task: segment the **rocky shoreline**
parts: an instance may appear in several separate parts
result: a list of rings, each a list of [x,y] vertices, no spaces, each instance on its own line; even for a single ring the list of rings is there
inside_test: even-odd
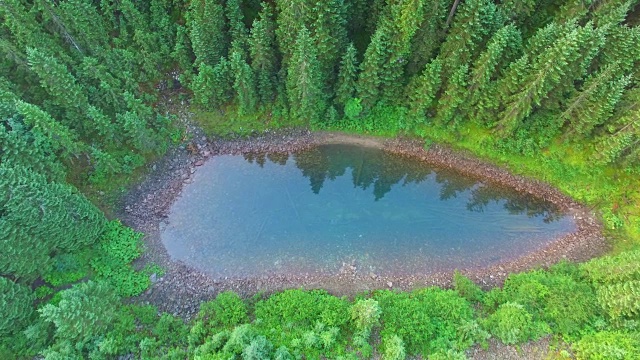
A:
[[[403,276],[379,276],[366,271],[359,271],[357,264],[344,264],[339,273],[332,276],[308,274],[290,274],[286,276],[264,276],[253,278],[215,278],[171,259],[162,243],[159,229],[171,206],[185,184],[190,183],[192,174],[211,156],[255,152],[289,153],[322,144],[347,143],[376,147],[401,155],[416,157],[435,167],[451,170],[476,179],[516,190],[553,203],[561,210],[574,217],[577,230],[552,241],[536,251],[527,253],[510,261],[483,268],[461,269],[463,273],[484,287],[499,286],[509,273],[522,271],[539,266],[548,266],[561,260],[582,261],[603,254],[608,248],[602,233],[602,228],[596,217],[590,210],[546,184],[516,175],[466,154],[454,151],[446,147],[434,145],[427,150],[423,149],[421,142],[408,139],[385,139],[325,132],[310,132],[305,130],[269,131],[250,138],[233,140],[207,139],[197,127],[188,126],[193,138],[190,143],[173,149],[164,157],[150,166],[150,174],[124,197],[118,215],[125,224],[145,233],[146,249],[139,265],[153,262],[165,268],[167,273],[162,276],[152,276],[153,286],[135,301],[155,304],[162,310],[188,318],[197,312],[200,303],[215,297],[220,291],[233,290],[244,296],[250,296],[258,292],[268,293],[289,288],[323,288],[336,295],[352,295],[359,292],[382,288],[409,290],[413,288],[435,285],[446,287],[451,283],[452,272],[441,272]]]

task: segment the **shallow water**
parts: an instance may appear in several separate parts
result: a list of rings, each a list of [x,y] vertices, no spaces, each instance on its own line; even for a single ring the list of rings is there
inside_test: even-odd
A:
[[[273,154],[227,155],[214,157],[197,170],[191,184],[186,185],[181,195],[172,206],[167,221],[161,230],[164,244],[172,257],[216,277],[249,277],[296,273],[336,275],[345,265],[353,265],[361,272],[371,272],[381,275],[401,275],[486,266],[513,258],[539,247],[561,235],[576,230],[572,219],[555,211],[552,205],[511,191],[484,184],[457,174],[429,167],[419,160],[387,153],[378,149],[349,145],[325,145],[291,155]]]

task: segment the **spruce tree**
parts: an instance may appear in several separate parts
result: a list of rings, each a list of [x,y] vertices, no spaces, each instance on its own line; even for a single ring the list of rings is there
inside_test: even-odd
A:
[[[189,40],[188,31],[186,27],[179,24],[176,29],[176,41],[173,50],[171,54],[172,59],[177,63],[179,67],[189,78],[193,71],[193,59],[192,55],[193,51]]]
[[[295,50],[288,65],[286,87],[289,101],[290,111],[294,119],[308,123],[314,123],[320,121],[324,112],[326,106],[326,102],[321,81],[321,76],[315,48],[309,32],[306,28],[302,28],[298,34],[295,46]]]
[[[190,39],[196,59],[194,67],[198,67],[200,63],[204,63],[210,66],[215,66],[221,57],[226,56],[227,42],[224,8],[219,4],[217,0],[195,0],[190,2],[190,6],[186,16]]]
[[[318,56],[318,60],[323,80],[328,88],[332,88],[335,80],[335,70],[338,64],[338,60],[343,52],[347,45],[346,14],[346,10],[344,0],[328,0],[316,2],[312,12],[313,22],[310,27]]]
[[[434,120],[437,124],[446,125],[452,121],[457,124],[461,123],[460,108],[466,98],[468,81],[468,73],[469,69],[467,65],[463,65],[453,73],[446,86],[441,97],[439,98],[438,103],[437,114]]]
[[[254,77],[252,69],[245,61],[239,51],[237,51],[231,54],[231,69],[234,75],[234,80],[233,87],[236,93],[238,102],[238,112],[240,115],[249,114],[255,111],[257,100],[257,96]]]
[[[226,0],[225,13],[229,26],[229,32],[231,43],[231,48],[229,53],[237,52],[246,61],[248,58],[248,38],[249,34],[244,24],[244,16],[240,7],[240,0]]]
[[[379,87],[381,82],[380,77],[381,68],[384,60],[387,55],[386,53],[387,49],[384,45],[384,31],[376,31],[372,38],[370,43],[364,55],[364,59],[360,65],[360,71],[357,84],[357,91],[358,97],[362,100],[362,104],[365,111],[370,110],[378,102],[380,91]]]
[[[52,151],[56,152],[62,159],[68,158],[70,156],[79,156],[85,149],[85,145],[79,141],[77,135],[70,129],[55,120],[47,113],[35,105],[24,102],[20,100],[16,102],[16,112],[21,115],[25,124],[30,127],[33,131],[43,135],[49,140]]]
[[[357,50],[352,42],[347,48],[342,58],[340,65],[338,76],[338,80],[336,88],[336,103],[344,106],[350,99],[355,97],[356,91],[357,69],[358,66],[357,61]]]
[[[282,53],[282,61],[285,68],[296,48],[297,34],[299,34],[302,28],[309,28],[309,21],[313,7],[313,3],[309,0],[276,0],[276,11],[277,15],[276,20],[277,25],[276,32],[276,38],[279,49]]]
[[[445,35],[444,26],[450,9],[451,1],[447,0],[434,0],[436,1],[425,2],[423,11],[424,13],[420,24],[411,42],[411,48],[407,68],[407,72],[410,77],[423,71],[427,63],[433,58]]]
[[[614,63],[604,68],[600,72],[589,77],[580,90],[575,92],[566,102],[564,110],[560,116],[563,120],[569,123],[568,128],[565,132],[581,139],[589,136],[594,128],[604,123],[612,116],[616,105],[620,100],[625,89],[630,81],[630,77],[622,75],[618,64]]]
[[[275,47],[275,25],[271,5],[264,3],[259,19],[254,20],[249,41],[249,45],[251,57],[251,67],[254,73],[256,79],[257,91],[260,99],[260,103],[264,106],[270,105],[275,100],[276,72],[277,62]]]
[[[448,79],[454,71],[456,71],[462,66],[470,63],[488,37],[501,27],[504,21],[504,17],[498,10],[497,6],[491,0],[469,0],[460,4],[457,10],[450,30],[446,37],[445,41],[442,45],[439,56],[443,59],[448,59],[443,64],[443,78]]]
[[[0,219],[0,242],[5,256],[0,257],[0,273],[13,276],[20,279],[31,280],[47,272],[51,264],[51,259],[56,253],[73,251],[96,241],[102,233],[105,223],[104,215],[85,198],[69,185],[47,181],[45,176],[18,165],[9,166],[3,163],[0,168],[0,211],[3,215]]]
[[[436,58],[427,64],[421,76],[414,79],[408,88],[409,108],[409,116],[415,121],[423,120],[425,116],[434,106],[436,102],[437,95],[440,89],[442,81],[441,75],[442,69],[442,62],[440,58]]]
[[[565,35],[549,48],[541,53],[537,58],[533,59],[530,64],[522,63],[519,68],[512,67],[507,75],[513,78],[506,77],[503,81],[512,81],[513,86],[508,86],[511,92],[505,93],[504,109],[500,115],[499,130],[503,136],[512,133],[526,117],[530,115],[534,107],[540,105],[551,93],[565,82],[573,80],[584,73],[584,65],[590,61],[588,55],[594,55],[592,46],[594,32],[590,25],[582,27],[577,27],[572,31]]]
[[[111,141],[115,135],[115,130],[111,122],[96,108],[90,105],[82,87],[76,81],[74,77],[63,64],[59,63],[55,58],[48,56],[36,49],[28,48],[27,53],[30,68],[39,76],[42,87],[46,90],[56,103],[61,106],[66,110],[66,114],[65,118],[68,126],[78,130],[82,136],[90,136],[96,132],[102,137],[105,142]]]

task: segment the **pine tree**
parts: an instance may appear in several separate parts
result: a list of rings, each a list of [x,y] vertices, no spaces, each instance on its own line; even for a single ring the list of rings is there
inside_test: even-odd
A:
[[[468,80],[468,75],[469,69],[467,65],[463,65],[453,73],[446,86],[438,102],[437,114],[434,121],[439,124],[446,125],[452,121],[457,124],[461,122],[460,113],[459,109],[465,100],[466,99]]]
[[[412,76],[421,72],[429,61],[433,58],[445,35],[444,26],[450,9],[451,1],[447,0],[435,0],[437,1],[425,2],[423,11],[424,15],[420,24],[412,40],[407,69],[408,76]]]
[[[352,42],[347,48],[342,58],[340,65],[338,76],[338,80],[336,88],[336,103],[344,106],[350,99],[355,97],[356,90],[357,70],[358,65],[357,62],[357,50]]]
[[[408,103],[410,117],[416,121],[423,120],[427,112],[433,108],[436,102],[436,98],[442,82],[441,74],[442,68],[442,62],[440,58],[436,58],[427,64],[421,76],[415,79],[408,88],[409,104]]]
[[[360,73],[358,78],[357,89],[358,97],[362,100],[362,104],[365,111],[370,110],[378,102],[380,91],[379,87],[381,82],[380,77],[381,68],[384,60],[387,55],[384,43],[384,31],[376,31],[371,40],[366,52],[365,52],[363,61],[360,66]]]
[[[346,12],[344,0],[327,0],[316,2],[312,12],[313,22],[310,27],[317,51],[319,64],[322,77],[328,88],[332,87],[335,81],[335,69],[338,64],[338,59],[343,52],[347,45],[346,16]]]
[[[275,0],[277,17],[276,20],[277,25],[276,32],[276,38],[279,49],[283,55],[282,62],[285,68],[296,48],[296,34],[299,34],[303,26],[308,32],[311,13],[314,4],[309,0]]]
[[[176,29],[176,40],[174,48],[171,54],[172,59],[176,62],[181,70],[186,74],[191,75],[193,71],[193,59],[191,46],[188,35],[188,31],[186,27],[179,24]]]
[[[28,48],[27,53],[30,68],[39,76],[42,87],[46,90],[56,103],[64,108],[67,112],[66,117],[67,125],[79,131],[81,136],[88,136],[96,132],[107,142],[111,141],[114,137],[114,130],[112,125],[108,119],[97,109],[90,105],[82,87],[78,84],[73,76],[64,65],[60,63],[54,58],[46,55],[36,49]]]
[[[16,110],[23,118],[24,123],[34,131],[43,135],[48,138],[52,149],[55,152],[63,159],[73,155],[78,157],[85,149],[84,144],[79,141],[77,135],[70,129],[55,120],[47,113],[35,105],[18,100],[16,103]]]
[[[572,97],[567,100],[564,110],[560,116],[563,120],[569,123],[569,129],[565,132],[581,138],[588,137],[596,126],[601,125],[613,115],[614,108],[620,100],[625,88],[630,83],[630,77],[622,75],[620,71],[620,67],[615,63],[606,67],[601,71],[588,78],[580,90],[575,92]]]
[[[590,60],[587,55],[595,55],[591,46],[593,38],[594,32],[589,24],[584,27],[578,27],[564,36],[528,64],[522,63],[520,68],[510,68],[510,72],[503,81],[512,81],[513,86],[507,86],[512,91],[505,94],[505,108],[500,115],[499,128],[502,135],[506,135],[514,131],[525,118],[530,115],[534,106],[538,105],[565,81],[573,81],[577,76],[581,76],[584,72],[584,67]]]
[[[73,251],[96,241],[103,231],[105,220],[104,215],[85,198],[69,185],[48,182],[45,176],[34,172],[27,168],[15,165],[10,167],[3,163],[0,167],[0,201],[0,211],[3,215],[0,219],[0,242],[5,256],[0,257],[0,273],[14,276],[15,278],[32,279],[47,272],[51,263],[51,257],[57,253]]]
[[[232,85],[234,81],[229,62],[225,58],[221,58],[217,65],[214,68],[201,62],[198,73],[194,78],[190,85],[194,95],[194,102],[202,106],[206,109],[211,110],[219,107],[231,100],[231,95]]]
[[[252,69],[245,61],[240,53],[236,51],[231,56],[231,69],[235,76],[233,87],[236,93],[238,102],[238,112],[240,115],[249,114],[255,111],[257,100],[255,81]]]
[[[381,18],[378,28],[385,32],[385,37],[386,56],[383,61],[380,73],[380,87],[382,99],[388,102],[397,102],[400,97],[405,80],[404,75],[404,70],[408,61],[411,43],[414,35],[420,24],[423,13],[423,0],[404,0],[396,3],[390,3],[388,15]]]
[[[489,0],[469,0],[460,4],[455,15],[452,26],[440,51],[440,57],[448,60],[443,63],[443,79],[448,79],[454,71],[457,71],[461,66],[469,64],[482,46],[486,39],[502,26],[505,19],[493,2]]]
[[[26,326],[33,320],[34,310],[33,304],[35,297],[31,289],[27,286],[16,283],[4,277],[0,277],[0,308],[3,316],[0,319],[0,337],[10,338],[11,335],[19,331],[23,331]]]
[[[47,180],[60,182],[65,180],[66,174],[66,170],[58,160],[55,155],[55,149],[45,134],[40,133],[37,129],[31,128],[24,124],[23,119],[18,115],[10,117],[3,117],[3,126],[0,126],[0,147],[3,151],[0,154],[0,163],[6,164],[10,167],[15,166],[21,166],[42,174],[46,176]]]
[[[288,66],[286,86],[289,102],[291,115],[294,119],[308,123],[312,123],[320,121],[324,112],[326,105],[325,97],[320,79],[321,75],[314,45],[309,32],[306,28],[302,28],[298,34],[295,46],[295,50],[291,58]]]
[[[619,163],[629,169],[634,169],[635,173],[640,172],[640,128],[640,87],[635,87],[624,92],[620,101],[614,113],[613,119],[609,121],[606,127],[606,132],[597,139],[596,148],[598,154],[601,160],[606,163]]]
[[[210,66],[215,66],[220,58],[226,56],[227,44],[227,40],[225,26],[225,15],[223,7],[215,0],[195,0],[190,3],[190,6],[186,16],[190,39],[196,59],[195,66],[198,67],[200,63],[204,63]]]
[[[475,118],[480,111],[481,113],[485,106],[483,102],[489,95],[490,91],[486,91],[490,88],[507,65],[518,53],[522,51],[522,39],[519,31],[514,25],[507,25],[496,32],[489,41],[486,48],[475,61],[469,77],[468,94],[464,106],[464,111]]]
[[[226,0],[225,14],[229,24],[229,31],[231,43],[231,48],[229,53],[237,52],[245,61],[248,59],[248,38],[249,34],[244,24],[244,16],[240,7],[240,0]]]
[[[249,41],[249,45],[251,57],[251,67],[255,75],[257,84],[257,91],[260,99],[260,103],[264,106],[270,105],[275,100],[276,71],[275,32],[275,25],[271,5],[264,3],[259,19],[254,20]]]

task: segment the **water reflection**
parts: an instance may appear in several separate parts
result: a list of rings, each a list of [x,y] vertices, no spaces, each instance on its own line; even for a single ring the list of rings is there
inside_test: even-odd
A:
[[[440,169],[436,171],[418,159],[391,153],[372,148],[349,145],[333,145],[329,146],[320,146],[290,155],[286,153],[248,153],[243,156],[247,162],[263,167],[268,162],[283,166],[291,158],[304,177],[309,179],[311,191],[319,195],[326,181],[334,181],[339,177],[344,176],[350,168],[352,187],[364,190],[372,189],[372,195],[375,201],[380,200],[392,190],[393,185],[419,184],[434,174],[436,183],[440,185],[439,196],[440,200],[449,200],[463,193],[469,193],[466,209],[475,212],[483,212],[490,203],[500,203],[510,214],[525,214],[530,217],[544,216],[544,222],[552,222],[562,217],[553,204],[528,195],[520,194],[512,190],[493,186],[486,186],[473,178],[461,176],[453,172]]]

